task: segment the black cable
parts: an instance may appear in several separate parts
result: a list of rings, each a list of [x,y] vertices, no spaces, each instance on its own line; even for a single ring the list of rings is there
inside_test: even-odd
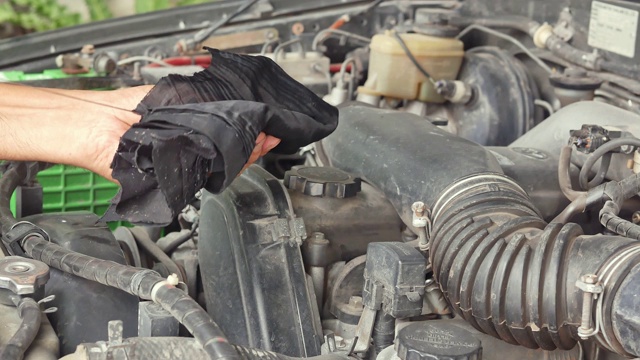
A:
[[[623,203],[640,192],[640,174],[635,174],[618,182],[612,182],[605,185],[605,192],[611,200],[607,201],[604,205],[599,214],[599,220],[604,227],[613,232],[626,237],[640,240],[640,226],[629,221],[621,218],[618,215]]]
[[[0,356],[0,360],[22,360],[26,351],[33,342],[40,329],[42,318],[42,314],[39,306],[37,302],[30,298],[22,298],[18,304],[17,308],[21,321],[18,329],[8,342],[4,347]]]
[[[602,159],[600,165],[596,174],[592,179],[588,181],[586,189],[591,189],[601,184],[605,179],[607,171],[611,162],[612,156],[610,152],[603,155],[601,159]],[[589,178],[584,178],[583,181],[588,179]]]
[[[140,227],[134,227],[129,229],[133,236],[138,246],[142,248],[157,261],[164,265],[169,272],[178,275],[181,281],[185,282],[185,276],[179,266],[151,239],[146,230]]]
[[[0,229],[2,233],[7,231],[18,222],[11,211],[10,206],[11,197],[18,186],[33,181],[38,172],[52,165],[48,163],[34,162],[11,162],[7,164],[2,165],[7,167],[0,179]]]
[[[26,254],[32,258],[64,272],[119,289],[146,300],[152,300],[171,313],[196,339],[200,343],[211,360],[240,360],[239,356],[236,350],[228,341],[222,331],[210,316],[196,301],[183,291],[169,284],[157,272],[146,269],[141,269],[81,254],[62,247],[39,236],[32,235],[26,238],[20,243]]]
[[[197,220],[193,224],[189,232],[182,235],[178,237],[163,247],[161,247],[166,254],[170,254],[181,245],[191,239],[194,235],[198,227],[199,223]]]
[[[29,235],[19,243],[26,255],[61,271],[116,288],[146,300],[152,300],[171,313],[179,322],[183,324],[202,346],[211,360],[239,360],[239,355],[233,346],[229,344],[223,332],[208,314],[198,303],[182,290],[171,285],[155,271],[137,268],[81,254],[62,247],[37,235]],[[50,164],[30,162],[32,163],[12,163],[0,181],[0,219],[3,230],[16,222],[9,208],[11,194],[19,184],[33,179],[39,170]],[[29,311],[24,313],[25,321],[34,314]],[[33,307],[25,305],[25,311]],[[29,320],[29,324],[35,324],[35,320]],[[20,344],[26,344],[26,340]],[[22,335],[23,339],[28,339]]]
[[[398,33],[399,32],[394,32],[394,35],[399,44],[402,48],[405,53],[410,60],[421,73],[428,79],[432,82],[433,82],[433,80],[429,73],[424,69],[411,52],[410,50],[404,41]]]
[[[587,193],[582,191],[577,191],[572,188],[570,173],[570,162],[572,151],[572,146],[568,145],[561,149],[560,157],[558,163],[558,179],[560,188],[563,193],[568,199],[572,201],[581,196],[585,195]]]
[[[604,176],[609,165],[608,163],[611,159],[606,159],[602,156],[612,151],[623,146],[629,146],[640,147],[640,139],[636,138],[617,138],[603,144],[590,155],[585,162],[580,172],[579,178],[580,188],[587,190],[599,184],[597,180],[600,179],[600,183],[604,180]],[[601,166],[595,178],[591,181],[588,180],[588,176],[595,163],[602,158],[603,160]],[[606,167],[602,166],[602,165],[606,165]]]

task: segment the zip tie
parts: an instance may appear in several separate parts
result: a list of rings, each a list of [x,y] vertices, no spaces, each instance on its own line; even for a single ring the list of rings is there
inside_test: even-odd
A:
[[[171,286],[176,287],[180,282],[179,278],[177,274],[173,273],[167,277],[167,279],[159,282],[154,285],[151,291],[151,300],[155,302],[157,302],[156,297],[157,293],[161,287],[166,286]]]

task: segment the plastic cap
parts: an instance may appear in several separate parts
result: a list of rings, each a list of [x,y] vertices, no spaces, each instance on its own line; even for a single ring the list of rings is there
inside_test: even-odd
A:
[[[323,196],[337,198],[345,198],[355,196],[361,189],[361,179],[339,169],[328,167],[313,167],[297,166],[286,172],[284,182],[285,186],[290,189],[299,191],[310,196]]]
[[[398,335],[396,343],[396,349],[399,358],[403,360],[435,360],[439,359],[456,360],[477,360],[481,359],[482,351],[481,342],[469,332],[456,326],[437,321],[427,323],[423,322],[411,324],[401,330]]]

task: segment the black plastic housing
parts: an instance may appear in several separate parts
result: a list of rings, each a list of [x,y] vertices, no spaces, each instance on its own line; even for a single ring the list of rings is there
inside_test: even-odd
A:
[[[403,318],[420,315],[422,311],[422,299],[426,277],[426,260],[419,251],[406,243],[386,242],[382,243],[371,243],[368,247],[364,277],[365,281],[363,293],[363,301],[364,305],[374,309],[381,309],[386,313],[397,318]]]
[[[207,310],[233,344],[277,352],[288,356],[305,357],[319,355],[322,336],[318,311],[315,299],[311,294],[313,290],[307,279],[300,250],[300,243],[306,235],[303,223],[294,217],[286,191],[278,180],[261,168],[254,166],[244,172],[229,188],[218,196],[205,192],[202,196],[199,249],[199,260]]]
[[[55,301],[47,303],[47,307],[58,307],[57,311],[48,316],[60,340],[61,355],[73,353],[79,344],[104,340],[108,338],[107,327],[109,320],[123,320],[123,337],[132,337],[137,335],[138,298],[115,288],[107,286],[66,273],[50,267],[50,279],[45,286],[45,296],[56,295]],[[122,250],[105,223],[98,223],[99,219],[95,214],[87,212],[76,212],[60,214],[43,214],[30,216],[23,219],[43,228],[50,236],[51,241],[67,249],[104,260],[110,260],[120,264],[126,264]]]

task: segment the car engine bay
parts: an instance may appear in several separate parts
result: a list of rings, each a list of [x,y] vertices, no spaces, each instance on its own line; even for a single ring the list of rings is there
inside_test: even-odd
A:
[[[332,134],[292,155],[269,154],[246,170],[218,195],[203,189],[169,226],[107,226],[91,211],[43,212],[43,191],[35,177],[46,165],[38,163],[6,163],[0,182],[0,226],[4,256],[0,260],[0,359],[302,359],[330,360],[525,359],[619,359],[640,357],[640,56],[637,52],[639,3],[622,0],[431,0],[341,1],[245,0],[217,2],[119,19],[0,41],[0,80],[34,87],[107,90],[155,83],[169,74],[191,75],[215,63],[202,47],[271,58],[290,76],[339,110],[339,125]],[[55,69],[57,77],[30,76]],[[13,192],[19,199],[17,209],[10,206]]]

